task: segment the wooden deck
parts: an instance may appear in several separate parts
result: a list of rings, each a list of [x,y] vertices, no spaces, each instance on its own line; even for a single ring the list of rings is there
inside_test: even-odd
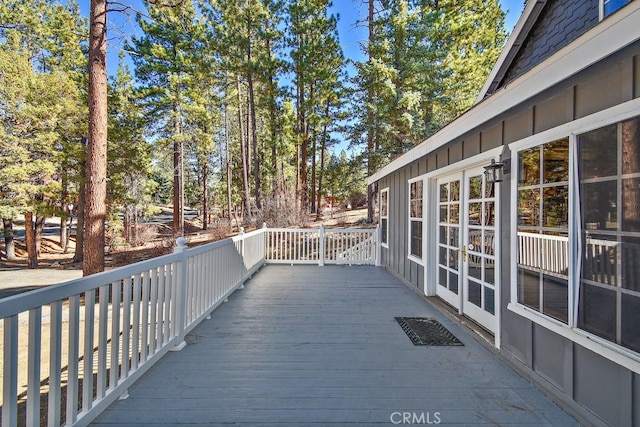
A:
[[[383,269],[372,267],[267,266],[262,269],[208,319],[197,327],[189,337],[189,344],[181,351],[168,354],[130,389],[128,399],[119,401],[98,417],[93,425],[166,425],[314,426],[419,424],[500,425],[576,425],[576,421],[561,410],[480,344],[465,330],[449,320]],[[459,347],[415,347],[394,319],[395,316],[436,317],[466,345]]]

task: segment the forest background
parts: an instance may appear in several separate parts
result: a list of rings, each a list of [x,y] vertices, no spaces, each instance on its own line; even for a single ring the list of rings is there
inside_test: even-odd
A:
[[[319,218],[325,205],[368,205],[368,221],[373,221],[376,187],[366,187],[365,177],[440,129],[471,106],[506,39],[505,14],[497,0],[342,0],[337,6],[326,0],[158,0],[154,1],[108,2],[108,51],[120,59],[108,82],[108,128],[106,196],[106,243],[137,244],[145,239],[142,222],[164,206],[172,211],[171,237],[185,234],[185,206],[197,210],[203,230],[222,217],[226,224],[285,226],[302,225],[313,213]],[[45,218],[60,217],[60,250],[68,251],[71,216],[77,216],[74,261],[83,262],[85,206],[94,195],[87,184],[89,108],[88,74],[89,28],[86,8],[71,0],[8,0],[0,4],[0,211],[4,232],[4,258],[15,258],[14,222],[23,216],[28,267],[36,268]],[[346,27],[363,36],[350,58],[345,56],[338,29],[340,10],[353,21]],[[524,6],[512,5],[510,27]],[[346,51],[353,52],[353,40]]]

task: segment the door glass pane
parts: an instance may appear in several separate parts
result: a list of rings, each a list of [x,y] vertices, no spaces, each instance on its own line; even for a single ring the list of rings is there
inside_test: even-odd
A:
[[[445,226],[440,226],[439,229],[439,243],[442,244],[446,244],[447,242],[447,227]]]
[[[579,136],[580,155],[579,156],[579,172],[582,179],[612,176],[617,174],[617,125],[612,125],[595,130]]]
[[[484,275],[485,273],[484,280],[485,282],[492,285],[495,284],[495,261],[490,259],[485,258],[484,261]]]
[[[485,297],[485,311],[486,311],[492,314],[495,314],[495,292],[492,288],[484,287]]]
[[[450,196],[451,196],[450,200],[453,201],[459,201],[460,199],[460,181],[454,181],[450,183],[450,189],[451,193]]]
[[[468,233],[468,243],[467,247],[470,252],[482,252],[482,230],[470,230]]]
[[[457,273],[449,272],[449,290],[454,293],[458,295],[458,277]]]
[[[469,276],[478,280],[482,280],[482,257],[475,255],[468,255],[468,272]]]
[[[439,273],[439,277],[438,284],[446,288],[447,286],[447,280],[448,272],[445,268],[441,267],[438,269]]]
[[[439,221],[442,223],[447,223],[448,221],[448,206],[446,205],[441,205],[440,208],[440,212]]]
[[[453,224],[459,224],[459,204],[451,204],[450,207],[450,223]]]
[[[449,256],[448,260],[449,260],[448,266],[454,270],[458,270],[458,267],[459,253],[458,249],[450,249],[449,252]]]
[[[459,246],[459,231],[458,227],[449,227],[449,240],[450,238],[449,244],[450,246],[457,247]]]
[[[447,248],[445,247],[439,247],[439,263],[442,265],[447,265]]]
[[[494,202],[485,202],[484,206],[484,211],[483,224],[487,226],[494,226],[495,224],[495,206]]]
[[[447,202],[448,200],[448,194],[449,192],[448,183],[446,183],[440,185],[440,201],[443,202]]]
[[[485,254],[490,255],[495,255],[495,232],[492,230],[485,230],[484,244],[482,245],[483,251]]]
[[[468,301],[476,305],[476,306],[481,307],[482,289],[481,285],[473,281],[468,281]]]
[[[478,202],[473,203],[468,203],[468,225],[482,225],[482,203]]]
[[[474,176],[469,179],[469,199],[481,199],[483,196],[483,189],[482,185],[483,183],[483,179],[482,175],[478,176]]]

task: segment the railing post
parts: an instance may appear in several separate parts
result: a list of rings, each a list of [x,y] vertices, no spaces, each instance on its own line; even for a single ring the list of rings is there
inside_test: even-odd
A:
[[[381,237],[382,229],[380,224],[378,224],[375,231],[375,241],[374,245],[375,251],[375,266],[380,267],[381,265]]]
[[[245,252],[245,246],[244,237],[245,231],[244,227],[240,227],[239,229],[239,233],[241,245],[241,255],[243,260],[244,260]]]
[[[181,255],[177,265],[176,276],[177,280],[175,296],[176,312],[176,317],[172,320],[177,323],[177,342],[171,350],[172,351],[179,351],[186,346],[185,335],[185,330],[187,302],[187,274],[186,239],[183,237],[179,237],[176,241],[176,245],[174,248],[174,253]]]
[[[321,224],[319,230],[319,266],[324,266],[325,264],[325,235],[324,224]]]

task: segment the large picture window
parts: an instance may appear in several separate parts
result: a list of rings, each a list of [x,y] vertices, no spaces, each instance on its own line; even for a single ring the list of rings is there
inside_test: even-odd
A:
[[[422,242],[423,238],[422,234],[423,230],[423,179],[410,181],[409,186],[409,255],[421,261],[422,259]]]
[[[531,310],[633,351],[640,353],[640,236],[640,116],[624,121],[532,147],[524,147],[515,153],[518,167],[515,194],[517,201],[516,245],[514,302]]]
[[[388,201],[389,188],[386,188],[380,191],[380,216],[381,238],[381,245],[388,248],[388,219],[389,215],[388,208],[389,210]]]
[[[640,353],[640,261],[640,118],[630,120],[578,135],[578,176],[579,180],[581,245],[578,321],[578,327]]]
[[[568,322],[568,268],[569,168],[569,139],[566,138],[521,151],[518,156],[518,210],[517,237],[518,241],[517,280],[518,302],[566,323]]]

